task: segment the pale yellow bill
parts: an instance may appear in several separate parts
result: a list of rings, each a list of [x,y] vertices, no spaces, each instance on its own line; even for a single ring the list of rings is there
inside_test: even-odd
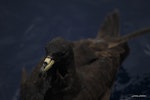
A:
[[[45,64],[46,62],[47,64],[43,70],[43,72],[45,72],[52,68],[52,64],[53,65],[55,61],[53,60],[49,57],[48,57],[44,60]]]

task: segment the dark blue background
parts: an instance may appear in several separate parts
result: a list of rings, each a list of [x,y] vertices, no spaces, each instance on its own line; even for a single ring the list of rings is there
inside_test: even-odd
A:
[[[69,40],[77,40],[90,37],[95,37],[100,25],[103,21],[105,16],[116,8],[120,11],[121,27],[121,34],[123,35],[138,29],[150,26],[150,1],[148,0],[1,0],[0,3],[0,100],[16,100],[18,95],[19,89],[19,84],[21,76],[21,69],[24,67],[30,72],[33,68],[44,55],[44,48],[45,44],[53,38],[59,36],[63,37]],[[150,88],[150,41],[150,35],[144,35],[144,36],[137,38],[128,42],[131,49],[131,53],[124,63],[120,70],[116,79],[116,82],[113,88],[112,97],[111,95],[112,100],[118,100],[121,98],[126,98],[130,97],[135,94],[143,94],[148,96],[150,92],[147,88]]]

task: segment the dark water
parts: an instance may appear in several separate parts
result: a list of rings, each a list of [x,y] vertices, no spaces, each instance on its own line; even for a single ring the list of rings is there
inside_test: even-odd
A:
[[[1,0],[0,3],[0,67],[0,100],[16,100],[18,93],[19,89],[19,85],[21,74],[21,69],[24,67],[30,72],[32,69],[38,62],[44,54],[44,48],[45,44],[53,38],[59,36],[63,37],[69,40],[77,40],[90,37],[95,37],[98,29],[100,25],[103,21],[106,14],[112,11],[117,8],[120,12],[121,22],[121,33],[122,35],[135,30],[146,27],[150,26],[150,5],[149,7],[150,1],[146,0],[115,0],[117,1],[111,0],[23,0]],[[150,92],[148,88],[150,88],[150,39],[150,35],[144,35],[144,36],[137,38],[128,42],[131,49],[131,53],[130,55],[121,67],[112,92],[112,100],[119,100],[130,99],[132,95],[145,95],[148,97],[137,97],[145,100],[150,96]]]

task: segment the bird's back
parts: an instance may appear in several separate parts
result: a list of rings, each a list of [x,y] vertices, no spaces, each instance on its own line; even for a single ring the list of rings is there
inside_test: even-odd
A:
[[[86,45],[87,43],[84,44],[85,40],[82,45],[81,43],[81,46],[78,45],[78,46],[74,48],[75,55],[75,59],[76,69],[78,75],[80,79],[80,81],[82,85],[81,91],[76,100],[98,100],[96,99],[104,95],[107,90],[111,88],[113,81],[114,83],[115,76],[117,72],[120,65],[120,58],[124,51],[124,47],[120,46],[116,48],[106,50],[102,51],[93,50],[93,49],[88,46],[90,45]],[[121,53],[119,49],[123,49]]]

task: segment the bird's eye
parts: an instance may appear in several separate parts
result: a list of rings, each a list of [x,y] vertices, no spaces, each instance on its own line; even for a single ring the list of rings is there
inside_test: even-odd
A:
[[[56,56],[64,56],[66,54],[62,52],[60,52],[56,54],[58,55]]]

